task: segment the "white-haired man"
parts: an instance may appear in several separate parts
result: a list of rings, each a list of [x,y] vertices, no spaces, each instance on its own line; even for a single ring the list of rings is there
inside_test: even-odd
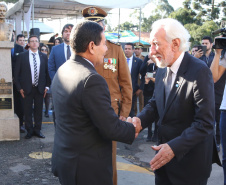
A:
[[[213,159],[220,164],[218,156],[212,156],[217,153],[216,147],[213,147],[214,143],[213,127],[214,121],[214,85],[211,72],[207,66],[200,60],[188,54],[188,42],[190,35],[183,25],[176,20],[167,18],[156,21],[152,26],[152,31],[150,35],[151,54],[155,59],[159,68],[156,76],[155,87],[155,92],[153,97],[138,116],[138,118],[133,118],[134,122],[141,122],[144,129],[159,116],[158,129],[158,146],[152,146],[154,150],[158,151],[154,158],[150,162],[151,167],[155,172],[155,179],[156,185],[206,185],[211,172],[212,160]]]

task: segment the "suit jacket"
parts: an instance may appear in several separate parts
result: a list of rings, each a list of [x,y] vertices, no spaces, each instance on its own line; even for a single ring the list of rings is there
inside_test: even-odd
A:
[[[214,111],[214,85],[212,75],[208,67],[201,61],[195,58],[186,52],[181,64],[178,70],[175,81],[172,88],[165,106],[164,95],[164,81],[167,72],[166,68],[163,69],[159,68],[156,76],[155,89],[153,97],[138,116],[141,120],[143,128],[147,127],[149,123],[152,123],[159,116],[158,129],[158,144],[164,143],[168,143],[176,156],[168,163],[165,166],[166,171],[169,178],[173,184],[193,184],[194,181],[207,179],[210,175],[213,157],[217,152],[214,144]],[[214,159],[219,163],[220,162],[217,154]]]
[[[105,69],[104,67],[105,63],[96,67],[97,72],[103,77],[104,77],[108,85],[110,93],[111,98],[112,106],[115,110],[118,110],[118,102],[122,103],[121,104],[120,111],[120,115],[126,117],[128,117],[131,109],[132,101],[132,86],[131,77],[126,59],[121,46],[117,44],[109,42],[107,39],[106,44],[108,49],[105,56],[105,60],[111,59],[112,58],[116,59],[116,66],[115,64],[116,71],[114,72],[110,69]]]
[[[11,55],[12,63],[12,75],[14,75],[15,68],[16,64],[16,60],[20,52],[21,53],[25,51],[23,47],[17,44],[15,44],[13,49],[14,49],[12,57]]]
[[[142,60],[133,56],[133,58],[131,72],[132,85],[133,89],[133,94],[139,89],[143,89],[142,84],[144,83],[141,83],[141,85],[138,85],[138,80],[140,68],[142,64]]]
[[[51,50],[51,51],[48,62],[48,66],[49,74],[52,81],[53,79],[53,78],[56,72],[60,66],[64,63],[65,63],[66,60],[64,50],[64,43],[59,44],[61,45],[54,46]]]
[[[25,94],[29,94],[31,92],[32,88],[32,81],[30,65],[29,60],[29,51],[25,51],[25,52],[19,54],[17,59],[14,76],[15,83],[18,91],[22,89],[24,90]],[[43,94],[45,89],[45,87],[50,87],[50,83],[51,83],[48,72],[48,62],[47,55],[40,52],[37,53],[39,53],[40,61],[40,66],[38,84],[38,89],[41,94]]]
[[[126,122],[120,121],[111,106],[111,101],[107,83],[102,76],[98,74],[93,66],[83,58],[80,56],[72,56],[71,59],[66,62],[60,67],[55,76],[51,87],[56,118],[56,128],[52,161],[52,170],[54,175],[58,176],[61,183],[65,185],[86,185],[90,184],[95,185],[112,185],[112,140],[124,142],[130,144],[133,142],[135,135],[135,130],[133,125]]]

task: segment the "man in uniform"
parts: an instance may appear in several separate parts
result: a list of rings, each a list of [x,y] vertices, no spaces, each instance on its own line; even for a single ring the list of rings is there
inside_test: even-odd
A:
[[[142,48],[145,46],[141,43],[139,42],[135,42],[137,43],[134,43],[134,49],[135,57],[140,58],[142,61],[143,63],[145,56],[142,55],[142,50],[143,52]],[[144,106],[144,98],[143,93],[140,93],[139,96],[139,112],[141,112]],[[141,78],[142,78],[140,74],[138,80],[138,85],[142,84],[141,83]],[[135,108],[134,106],[135,112],[136,115],[137,113],[137,103],[135,103]]]
[[[124,53],[121,46],[106,39],[106,44],[108,49],[104,58],[104,63],[96,68],[97,72],[103,77],[104,77],[108,85],[110,93],[111,99],[111,105],[118,116],[120,120],[126,121],[126,117],[128,117],[131,109],[132,101],[132,87],[131,78],[129,70]],[[108,16],[106,12],[100,8],[96,7],[87,7],[81,12],[84,18],[98,23],[105,29],[104,17]],[[117,185],[117,180],[116,157],[116,143],[117,142],[113,141],[112,147],[113,179],[113,185]]]

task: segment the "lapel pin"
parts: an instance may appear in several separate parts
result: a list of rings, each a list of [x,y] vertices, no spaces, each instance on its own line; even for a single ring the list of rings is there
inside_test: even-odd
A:
[[[182,83],[178,81],[176,83],[176,87],[180,87],[178,86]]]

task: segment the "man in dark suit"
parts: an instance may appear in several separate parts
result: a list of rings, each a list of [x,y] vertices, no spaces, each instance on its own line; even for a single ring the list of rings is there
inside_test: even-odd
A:
[[[48,61],[48,66],[49,74],[52,81],[55,74],[58,69],[64,62],[70,58],[71,54],[71,48],[69,44],[71,43],[69,41],[71,30],[73,27],[73,25],[71,24],[67,24],[63,27],[62,32],[62,36],[64,41],[63,43],[53,47],[50,54]]]
[[[14,106],[14,111],[18,117],[19,118],[20,126],[20,131],[21,133],[25,133],[25,128],[23,126],[23,115],[24,117],[23,108],[23,101],[20,92],[18,92],[14,81],[14,74],[16,62],[17,58],[19,54],[20,53],[25,51],[23,47],[24,47],[25,43],[25,36],[21,34],[18,34],[16,40],[16,44],[15,42],[14,48],[11,49],[12,68],[13,82],[13,88]]]
[[[151,147],[158,152],[150,162],[152,170],[155,170],[155,179],[156,185],[206,185],[212,168],[212,162],[216,162],[220,163],[215,144],[214,139],[214,87],[212,75],[208,67],[203,62],[187,53],[189,45],[188,43],[190,36],[187,30],[177,20],[168,18],[156,21],[152,26],[152,31],[150,36],[151,54],[155,59],[159,68],[156,76],[155,87],[155,91],[153,97],[138,116],[138,118],[132,118],[136,122],[141,121],[143,129],[151,123],[159,116],[158,129],[158,146]]]
[[[140,68],[142,64],[142,60],[138,58],[137,58],[133,55],[134,51],[134,44],[132,43],[126,43],[124,47],[125,57],[126,55],[127,61],[131,75],[133,91],[132,104],[131,110],[129,116],[133,117],[135,113],[134,107],[135,107],[136,100],[139,95],[142,91],[142,82],[141,85],[138,85],[138,80]]]
[[[103,64],[103,60],[107,49],[105,41],[106,41],[103,28],[98,24],[92,21],[88,21],[78,24],[72,32],[73,36],[71,41],[71,45],[73,49],[73,54],[71,58],[59,68],[53,80],[52,87],[53,102],[55,107],[56,119],[56,128],[52,161],[52,170],[54,175],[58,176],[61,184],[68,185],[90,185],[113,185],[112,174],[112,140],[123,142],[130,144],[133,142],[136,133],[140,132],[140,125],[136,125],[136,131],[132,124],[119,120],[118,115],[115,114],[114,110],[111,106],[111,101],[108,86],[103,77],[96,72],[95,67]]]
[[[39,44],[39,40],[37,36],[34,35],[29,37],[28,44],[30,48],[29,50],[18,55],[18,58],[16,64],[14,78],[15,76],[15,82],[17,89],[20,93],[23,98],[24,102],[24,107],[25,125],[27,132],[26,139],[30,139],[34,135],[40,138],[45,138],[45,136],[40,132],[42,123],[42,116],[43,100],[50,85],[50,80],[48,72],[48,63],[47,55],[42,53],[38,51]],[[35,124],[33,128],[32,113],[32,107],[34,101],[34,120]]]

